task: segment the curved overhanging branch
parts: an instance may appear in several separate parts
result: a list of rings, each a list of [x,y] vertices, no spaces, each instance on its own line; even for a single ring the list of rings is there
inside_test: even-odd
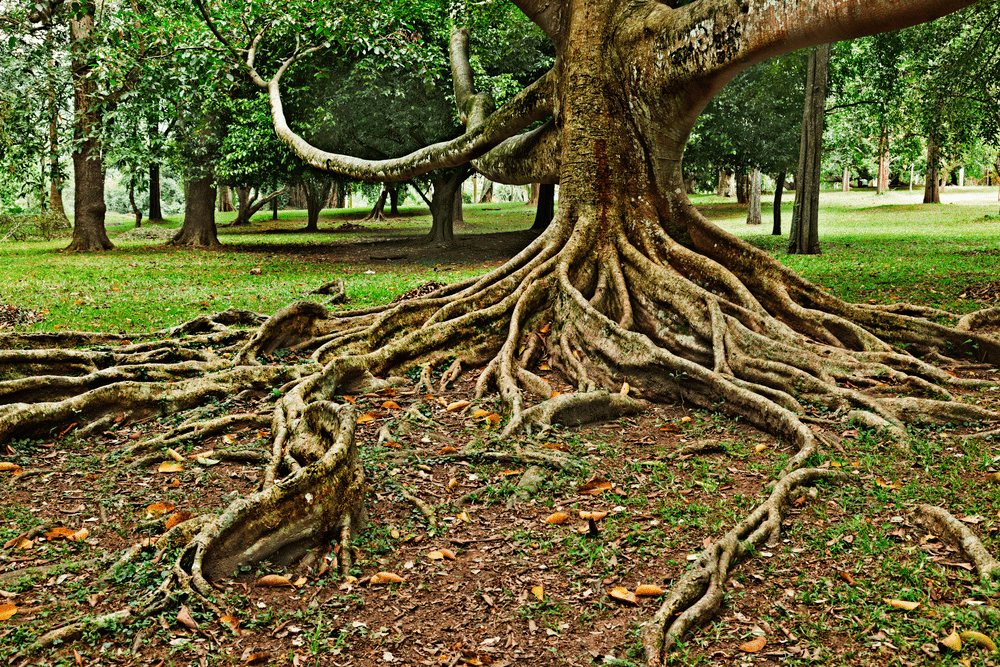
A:
[[[473,165],[478,172],[492,181],[512,185],[523,185],[533,183],[558,184],[561,164],[560,154],[561,150],[560,132],[556,129],[554,121],[550,120],[540,127],[507,139],[482,157],[473,161]]]
[[[273,123],[277,135],[293,152],[310,165],[320,170],[364,181],[381,182],[393,182],[407,180],[432,170],[458,166],[480,156],[529,125],[550,115],[553,107],[555,74],[551,71],[530,85],[496,111],[484,118],[483,122],[456,139],[427,146],[402,157],[383,160],[366,160],[320,150],[292,130],[285,117],[280,94],[280,80],[289,67],[303,58],[326,47],[325,45],[309,48],[286,60],[269,80],[264,80],[253,65],[261,39],[259,35],[248,50],[246,64],[255,83],[268,91]]]

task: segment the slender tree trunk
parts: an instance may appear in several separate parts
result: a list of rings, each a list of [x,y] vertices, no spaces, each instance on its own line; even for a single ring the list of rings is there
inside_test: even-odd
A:
[[[889,186],[889,156],[888,151],[889,145],[887,129],[883,129],[879,142],[879,150],[877,171],[876,184],[876,194],[881,195],[887,193]]]
[[[934,203],[941,204],[939,182],[939,155],[938,146],[935,138],[932,134],[928,139],[927,153],[927,157],[923,203],[926,204]]]
[[[250,207],[254,200],[251,196],[251,188],[243,186],[236,186],[232,189],[235,191],[237,199],[237,216],[229,226],[248,226],[250,223]]]
[[[781,219],[781,213],[782,197],[786,176],[786,172],[782,171],[778,175],[776,179],[776,185],[773,206],[773,224],[772,235],[780,236],[782,232],[781,229],[782,224]]]
[[[750,177],[748,173],[740,173],[736,181],[736,195],[737,203],[743,205],[747,205],[749,202]]]
[[[135,198],[135,178],[132,174],[129,181],[128,195],[130,204],[135,220],[135,228],[141,228],[142,212],[138,207]]]
[[[716,197],[723,197],[727,196],[729,181],[729,176],[725,169],[720,169],[716,192]]]
[[[364,220],[381,220],[385,218],[384,210],[389,191],[388,184],[383,184],[379,195],[373,207]]]
[[[233,203],[231,188],[228,186],[222,186],[218,188],[218,212],[234,212],[236,209]]]
[[[747,224],[754,225],[758,225],[762,224],[761,209],[761,174],[759,169],[755,167],[750,172],[748,179],[748,209]]]
[[[307,225],[302,231],[311,233],[318,232],[318,220],[324,204],[329,196],[333,183],[329,178],[317,177],[308,177],[302,181],[306,198],[307,220]]]
[[[398,209],[401,191],[402,193],[407,186],[404,184],[393,183],[391,184],[387,184],[387,189],[389,197],[390,208],[389,217],[398,217],[400,214]]]
[[[464,215],[463,206],[464,202],[461,184],[455,194],[453,208],[453,216],[452,220],[453,224],[459,222],[464,222]]]
[[[149,166],[149,209],[148,220],[158,222],[163,221],[163,217],[161,205],[162,194],[161,190],[160,173],[160,165],[156,162],[151,162]]]
[[[346,186],[342,181],[336,184],[337,191],[336,196],[336,208],[341,209],[346,208]]]
[[[216,189],[213,185],[213,175],[207,175],[197,180],[189,181],[185,183],[185,212],[182,227],[168,244],[175,246],[185,246],[201,248],[216,248],[221,246],[218,240],[215,219],[215,213],[217,194]]]
[[[850,184],[850,172],[849,167],[845,165],[843,168],[842,183],[842,192],[846,193],[850,192],[851,187]]]
[[[539,186],[538,201],[534,222],[529,231],[540,233],[544,231],[553,219],[555,209],[554,204],[555,185],[543,183]]]
[[[104,183],[105,175],[99,138],[101,134],[102,119],[98,96],[97,77],[92,74],[93,64],[90,53],[94,30],[95,4],[90,0],[80,4],[83,11],[70,19],[71,52],[71,65],[74,95],[74,133],[76,141],[73,156],[75,188],[74,197],[74,221],[73,238],[67,250],[72,251],[110,250],[114,247],[107,235],[105,227],[106,204],[104,198]]]
[[[48,140],[49,164],[48,168],[49,176],[49,210],[56,216],[63,220],[67,220],[62,194],[62,184],[63,178],[60,167],[59,154],[59,113],[55,78],[54,71],[56,64],[54,59],[50,59],[49,65],[48,96],[47,102],[48,106],[49,135]],[[49,31],[46,39],[51,46],[53,32]]]
[[[811,50],[809,55],[805,105],[803,118],[799,165],[796,177],[796,192],[788,250],[789,254],[817,254],[821,252],[818,237],[818,215],[821,178],[822,138],[831,48],[831,44],[825,44]]]
[[[277,195],[271,201],[272,220],[278,220],[279,203]]]
[[[537,206],[539,201],[539,193],[540,183],[530,183],[530,197],[527,203],[528,206]]]

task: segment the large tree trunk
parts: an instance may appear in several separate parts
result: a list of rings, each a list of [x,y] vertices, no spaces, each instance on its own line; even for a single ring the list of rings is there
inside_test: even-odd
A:
[[[74,134],[76,141],[73,156],[75,189],[74,196],[74,219],[73,238],[66,250],[73,251],[109,250],[114,247],[107,235],[105,227],[106,206],[104,196],[104,186],[105,174],[99,140],[102,122],[97,78],[92,70],[94,63],[90,54],[94,31],[95,5],[91,0],[81,4],[82,11],[70,19],[71,53],[71,65],[74,94]]]
[[[453,224],[456,207],[456,198],[461,198],[461,187],[469,172],[464,167],[452,170],[439,172],[433,180],[433,190],[430,202],[430,210],[432,217],[432,227],[425,239],[425,243],[445,246],[451,246],[454,242]]]
[[[750,172],[748,180],[748,207],[747,224],[754,225],[758,225],[762,224],[761,209],[761,175],[760,170],[755,167]]]
[[[539,201],[539,195],[540,183],[530,183],[530,196],[526,204],[528,206],[537,206]]]
[[[48,143],[49,162],[48,167],[49,184],[48,203],[49,210],[57,217],[63,220],[67,220],[62,194],[63,173],[60,167],[59,150],[59,115],[55,76],[54,72],[56,64],[53,58],[49,63],[47,110],[49,130]],[[51,48],[52,42],[52,32],[50,31],[46,38]]]
[[[185,183],[185,212],[182,226],[168,245],[202,248],[216,248],[221,246],[218,240],[215,219],[216,197],[216,189],[213,185],[213,176],[209,175]]]
[[[750,177],[748,173],[741,172],[736,179],[736,195],[737,203],[741,205],[749,205]]]
[[[939,169],[940,160],[938,146],[935,138],[932,134],[928,139],[923,203],[928,204],[933,203],[940,204]]]
[[[782,198],[786,176],[786,172],[781,171],[776,178],[776,184],[773,205],[773,220],[772,235],[779,236],[782,234],[781,210]]]
[[[149,166],[149,209],[148,220],[155,222],[163,222],[163,217],[161,204],[162,196],[160,177],[160,165],[156,162],[151,162]]]
[[[399,208],[400,194],[405,192],[406,185],[404,184],[391,183],[386,185],[389,196],[390,210],[387,217],[397,217],[400,215]]]
[[[841,191],[845,193],[849,193],[851,188],[850,183],[850,171],[849,167],[845,165],[843,168],[842,176]]]
[[[796,179],[796,191],[788,250],[789,254],[817,254],[821,252],[818,237],[818,215],[821,178],[822,141],[824,114],[831,49],[831,44],[826,44],[813,49],[809,56],[799,164]]]
[[[387,184],[383,184],[382,188],[378,197],[369,214],[363,219],[367,221],[379,221],[385,219],[384,209],[389,193],[389,188]]]
[[[333,182],[330,178],[314,176],[308,176],[303,181],[303,187],[306,201],[307,217],[307,225],[302,231],[309,233],[319,232],[318,221],[320,214],[333,186]]]
[[[234,212],[236,209],[233,203],[231,189],[229,186],[221,186],[217,188],[218,202],[218,212]]]

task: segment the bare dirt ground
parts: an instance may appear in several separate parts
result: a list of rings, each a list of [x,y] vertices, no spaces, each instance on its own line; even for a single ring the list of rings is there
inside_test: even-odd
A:
[[[176,425],[171,417],[140,423],[123,421],[105,435],[79,440],[71,429],[44,440],[0,444],[0,512],[0,656],[14,665],[143,666],[190,665],[642,665],[640,629],[658,606],[657,594],[620,602],[613,591],[647,585],[667,590],[697,555],[763,501],[773,475],[793,453],[779,441],[726,416],[662,404],[637,417],[499,441],[495,402],[473,399],[476,370],[453,385],[428,394],[412,388],[344,398],[363,415],[357,434],[367,480],[368,529],[357,538],[354,580],[340,581],[329,567],[334,552],[318,553],[310,568],[288,572],[267,563],[218,583],[217,603],[228,612],[223,618],[181,600],[168,613],[85,635],[79,642],[38,652],[28,647],[41,632],[85,616],[121,609],[158,584],[175,553],[158,554],[155,539],[170,518],[221,511],[235,496],[253,491],[260,478],[260,466],[211,458],[222,447],[267,452],[267,432],[249,429],[195,442],[178,452],[185,459],[174,469],[168,451],[144,461],[122,455],[124,447]],[[983,633],[987,641],[1000,639],[1000,587],[979,580],[961,549],[920,528],[911,513],[916,502],[939,505],[956,514],[997,554],[1000,508],[996,440],[965,439],[969,426],[930,426],[915,433],[908,451],[817,409],[809,417],[836,435],[836,447],[808,463],[848,471],[850,483],[802,490],[793,500],[780,534],[736,570],[715,621],[682,644],[670,657],[676,664],[745,665],[993,665],[997,658],[985,643],[967,639],[960,653],[939,643],[951,631]],[[387,261],[500,262],[529,238],[514,234],[494,245],[463,241],[450,255],[404,245],[344,248],[317,247],[316,251],[368,262],[384,251]],[[570,455],[579,467],[565,471],[489,454],[514,454],[514,444]],[[274,396],[242,397],[204,406],[205,417],[247,410],[269,414]],[[965,400],[999,409],[1000,391],[967,391]],[[573,391],[543,360],[537,371],[558,391]],[[118,569],[112,567],[124,549],[142,545],[140,561]],[[955,374],[1000,380],[996,369],[976,367]],[[676,457],[679,447],[708,441],[705,453]],[[432,509],[440,524],[435,531],[409,495]],[[262,586],[261,576],[278,574],[290,585]],[[580,512],[608,512],[591,525]],[[380,572],[397,575],[401,583],[380,583]],[[415,404],[423,418],[403,416]],[[379,432],[387,425],[392,436],[379,442]],[[871,391],[896,391],[888,384]]]

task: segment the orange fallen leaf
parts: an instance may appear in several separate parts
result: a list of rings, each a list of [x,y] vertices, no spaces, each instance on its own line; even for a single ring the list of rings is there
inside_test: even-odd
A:
[[[470,514],[464,510],[457,515],[458,519],[469,524],[472,520]]]
[[[450,492],[459,486],[459,481],[455,478],[451,478],[446,486],[446,490]]]
[[[545,523],[553,525],[559,525],[566,522],[569,518],[568,514],[561,512],[556,512],[548,516],[544,521]]]
[[[880,478],[876,478],[876,485],[882,488],[893,490],[897,490],[901,488],[901,483],[898,481],[890,483],[885,481]]]
[[[690,416],[687,416],[683,417],[679,420],[681,424],[687,423],[692,421],[692,419]]]
[[[14,463],[10,462],[0,462],[0,472],[9,472],[13,471],[15,474],[19,474],[22,472],[22,468],[18,465]]]
[[[438,450],[440,454],[447,454],[454,453],[458,452],[458,449],[452,446],[443,446]]]
[[[74,660],[76,667],[83,667],[83,660],[81,655],[77,649],[73,649]]]
[[[451,412],[455,411],[460,410],[471,405],[471,401],[463,400],[454,402],[446,406],[446,412]]]
[[[178,478],[174,478],[167,486],[166,488],[178,488],[181,486],[180,481]]]
[[[753,653],[760,651],[767,643],[766,637],[762,636],[758,636],[738,646],[741,651]]]
[[[169,530],[178,525],[193,518],[193,513],[189,511],[180,511],[169,516],[165,525],[165,530]]]
[[[607,490],[611,490],[614,486],[607,480],[595,475],[578,489],[578,493],[586,495],[597,495]]]
[[[356,402],[356,398],[352,396],[346,395],[344,395],[343,398],[345,401],[351,404],[355,404]]]
[[[159,464],[158,468],[158,472],[163,473],[176,473],[184,471],[184,466],[178,462],[168,462],[166,461]]]
[[[538,370],[541,371],[550,371],[551,367],[547,364],[543,363],[538,365]]]
[[[608,511],[579,511],[579,517],[585,520],[592,519],[596,521],[602,520],[604,518],[608,515]]]
[[[386,401],[381,404],[381,408],[398,410],[402,408],[396,403],[397,402],[392,401]]]
[[[238,626],[240,622],[237,618],[230,615],[225,615],[218,619],[232,631],[234,635],[238,635],[242,634]]]
[[[159,514],[165,514],[174,510],[176,506],[170,502],[160,502],[149,505],[146,509],[150,514],[158,515]]]
[[[370,413],[364,413],[357,418],[357,424],[362,424],[374,421],[375,417]]]
[[[394,573],[388,572],[378,572],[369,581],[370,585],[401,583],[407,582],[404,578]]]
[[[61,539],[70,540],[76,532],[72,529],[64,527],[55,527],[45,534],[46,539],[51,540],[56,540]]]
[[[548,331],[550,330],[551,322],[547,322],[540,330],[540,333],[544,334],[549,332]]]
[[[544,587],[541,585],[537,585],[531,588],[531,592],[538,601],[544,601]]]
[[[553,442],[545,443],[541,445],[542,448],[568,452],[569,448],[565,445],[561,443]]]
[[[185,460],[184,456],[172,448],[168,448],[167,451],[171,458],[178,462],[181,462]]]
[[[628,382],[627,381],[622,383],[622,385],[619,392],[621,395],[628,395],[628,394],[630,390],[630,386]]]
[[[456,555],[451,550],[444,548],[428,553],[428,557],[432,560],[441,560],[445,559],[452,560],[456,560]]]
[[[498,477],[504,477],[513,475],[517,475],[521,473],[521,469],[512,469],[510,470],[504,470],[497,474]]]
[[[843,579],[848,585],[853,586],[857,583],[856,582],[850,573],[842,570],[838,572],[841,579]]]
[[[488,426],[493,427],[499,424],[502,419],[500,415],[496,413],[489,413],[485,418]]]
[[[268,574],[261,577],[256,583],[257,586],[266,587],[290,587],[294,584],[286,577],[281,575]]]
[[[614,599],[625,604],[638,605],[635,594],[622,587],[616,587],[609,591],[609,595]]]
[[[88,528],[83,527],[78,530],[68,539],[71,541],[83,541],[89,536],[90,532]]]
[[[671,432],[676,433],[683,432],[681,428],[675,424],[665,424],[660,427],[661,432]]]
[[[491,414],[488,410],[478,409],[472,414],[472,417],[477,419],[489,416]]]
[[[754,452],[758,454],[768,449],[768,445],[762,443],[755,446]]]
[[[921,602],[908,601],[904,600],[883,598],[883,602],[893,607],[909,611],[911,611],[921,606]]]
[[[16,605],[12,603],[4,603],[0,605],[0,621],[4,621],[8,620],[17,613],[18,609]]]
[[[665,592],[659,587],[654,585],[644,584],[637,587],[635,591],[635,596],[658,596],[663,594]]]

